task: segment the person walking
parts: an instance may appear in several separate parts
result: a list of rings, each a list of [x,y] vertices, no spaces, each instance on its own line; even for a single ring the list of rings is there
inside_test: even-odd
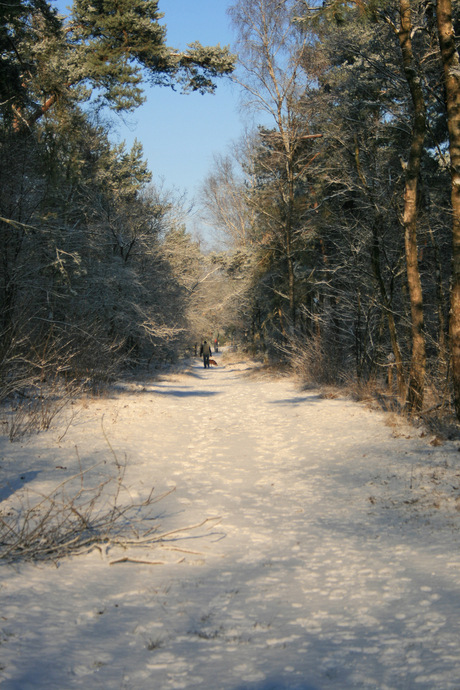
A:
[[[202,348],[203,359],[204,363],[204,368],[209,368],[210,366],[209,362],[210,356],[212,352],[210,344],[208,344],[206,340],[204,340]]]

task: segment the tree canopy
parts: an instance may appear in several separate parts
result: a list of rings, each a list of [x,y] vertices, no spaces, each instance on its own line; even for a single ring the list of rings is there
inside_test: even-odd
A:
[[[216,87],[215,78],[232,73],[235,59],[227,47],[205,47],[193,41],[183,53],[166,45],[166,27],[159,22],[165,16],[158,9],[158,0],[74,0],[69,17],[65,21],[47,0],[14,0],[0,5],[0,46],[2,54],[0,85],[0,99],[3,114],[16,120],[16,126],[31,125],[56,103],[70,99],[85,100],[94,92],[98,101],[117,111],[131,110],[143,102],[142,84],[146,82],[162,86],[179,87],[184,91],[212,92]]]

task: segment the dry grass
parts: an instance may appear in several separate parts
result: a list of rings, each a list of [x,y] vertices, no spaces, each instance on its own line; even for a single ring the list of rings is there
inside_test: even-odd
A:
[[[66,382],[57,375],[54,380],[37,385],[31,385],[20,393],[11,396],[3,404],[1,409],[2,419],[2,431],[8,435],[11,442],[22,440],[24,436],[48,430],[54,420],[64,408],[81,396],[85,386],[74,381]]]

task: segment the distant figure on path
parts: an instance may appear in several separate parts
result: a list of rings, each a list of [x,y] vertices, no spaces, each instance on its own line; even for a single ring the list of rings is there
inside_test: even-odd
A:
[[[204,364],[204,368],[210,368],[209,359],[212,352],[210,344],[209,345],[205,339],[202,346],[202,351]]]
[[[217,354],[218,350],[218,342],[217,337],[214,342],[215,346],[215,351]]]

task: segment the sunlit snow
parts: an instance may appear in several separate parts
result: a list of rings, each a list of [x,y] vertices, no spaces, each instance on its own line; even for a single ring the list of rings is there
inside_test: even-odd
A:
[[[457,690],[460,686],[460,454],[454,441],[431,446],[432,437],[383,413],[343,398],[328,399],[315,391],[302,391],[293,378],[272,375],[241,357],[225,362],[218,354],[218,367],[205,370],[199,360],[161,378],[120,384],[106,397],[77,402],[48,432],[13,443],[1,436],[0,485],[2,514],[29,492],[47,492],[78,470],[78,456],[84,469],[99,463],[97,472],[116,472],[114,456],[127,464],[124,486],[131,498],[142,500],[155,486],[155,496],[175,487],[156,507],[155,516],[163,532],[205,524],[176,534],[153,546],[105,548],[51,562],[3,564],[0,570],[0,685],[7,690],[61,690],[82,689],[319,690],[354,688],[380,690]],[[124,556],[149,563],[115,562]]]

